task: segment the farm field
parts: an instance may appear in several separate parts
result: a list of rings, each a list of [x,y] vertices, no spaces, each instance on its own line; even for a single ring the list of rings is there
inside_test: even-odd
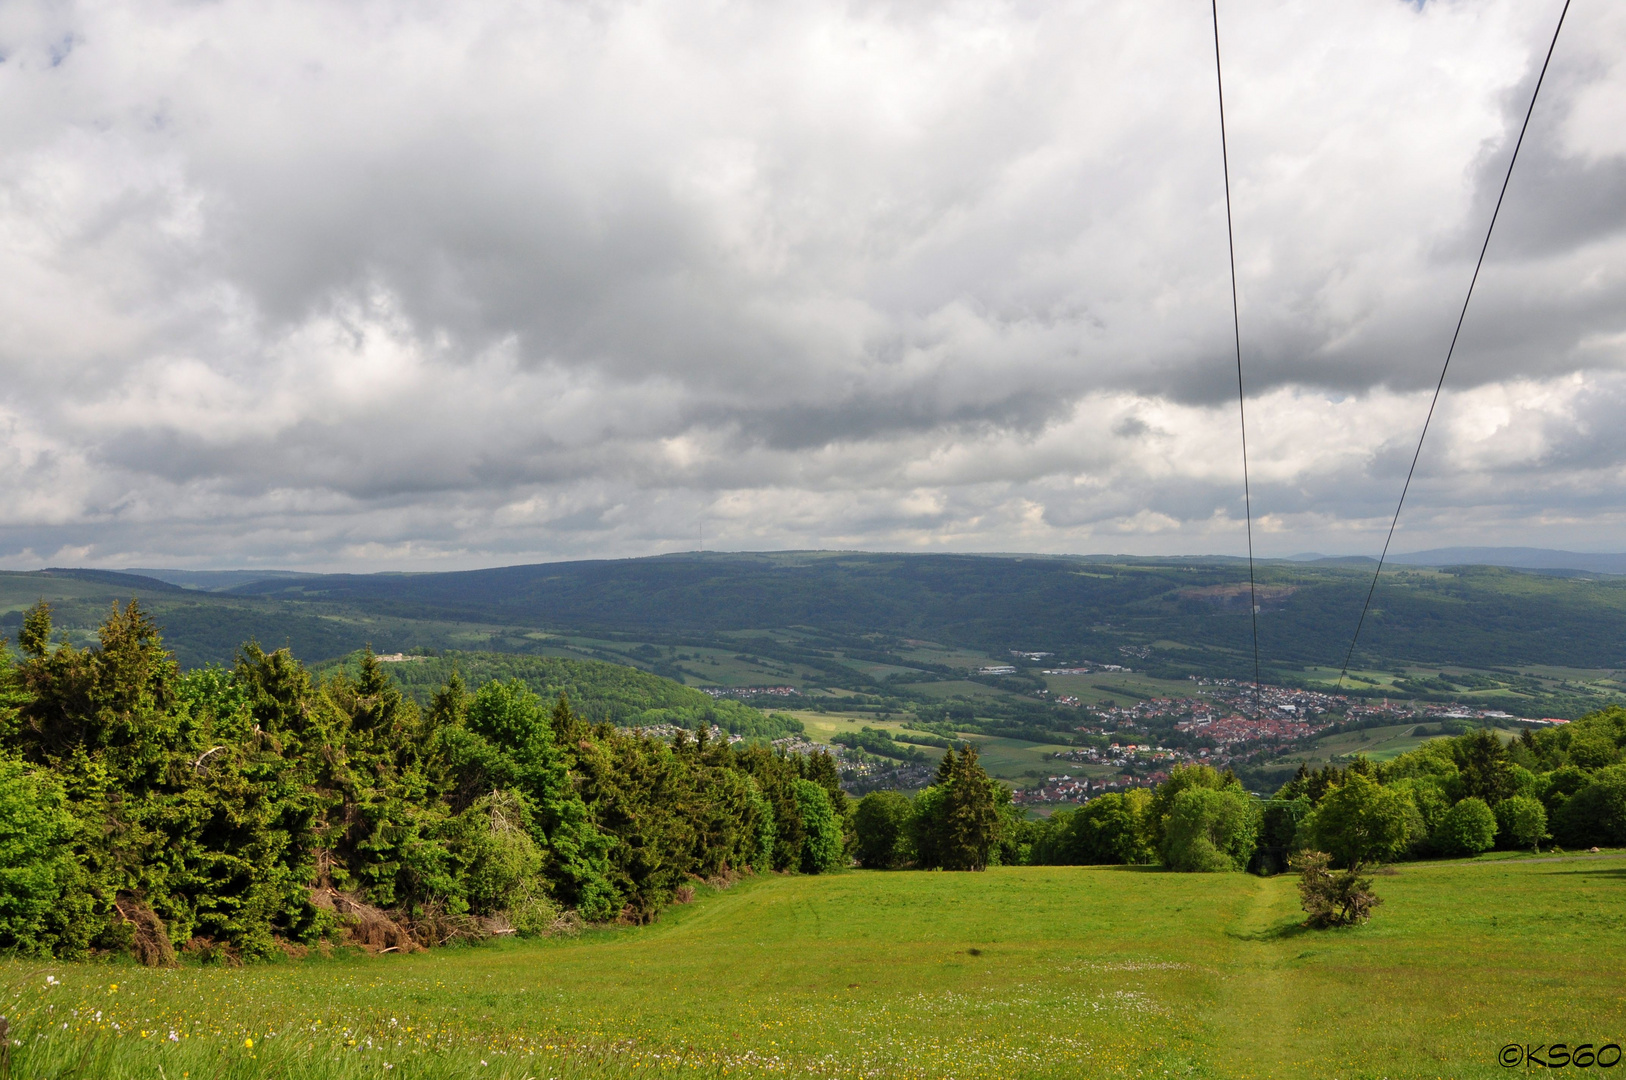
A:
[[[977,746],[980,762],[991,776],[1010,781],[1030,781],[1036,776],[1067,772],[1078,776],[1088,769],[1095,769],[1092,775],[1117,775],[1118,769],[1102,769],[1071,762],[1046,760],[1044,755],[1074,748],[1057,744],[1039,744],[1011,738],[983,736],[966,736]]]
[[[1235,875],[1180,875],[1144,868],[1003,868],[980,874],[873,872],[755,879],[671,911],[655,926],[401,956],[328,958],[239,968],[140,969],[126,964],[5,963],[14,1077],[536,1077],[772,1075],[942,1077],[1485,1077],[1506,1075],[1495,1059],[1505,1043],[1618,1043],[1626,1033],[1626,856],[1407,863],[1377,881],[1385,902],[1368,926],[1330,933],[1301,930],[1293,880]]]
[[[1279,758],[1274,764],[1292,764],[1302,762],[1312,766],[1327,764],[1337,758],[1359,753],[1375,761],[1386,761],[1418,747],[1431,739],[1442,736],[1417,734],[1419,730],[1437,730],[1425,724],[1408,723],[1353,731],[1316,739]]]
[[[1078,697],[1085,704],[1098,705],[1110,700],[1121,706],[1132,706],[1139,700],[1152,697],[1166,697],[1177,698],[1194,696],[1199,688],[1188,680],[1155,679],[1141,674],[1097,671],[1082,675],[1043,676],[1046,685],[1053,695],[1069,695]]]
[[[1068,745],[1035,743],[1017,739],[962,732],[957,736],[977,746],[981,765],[995,778],[1015,782],[1031,781],[1035,776],[1067,772],[1077,775],[1084,773],[1094,776],[1117,775],[1117,769],[1081,765],[1073,762],[1047,760],[1044,755],[1074,749]],[[826,743],[836,734],[856,731],[865,726],[889,731],[897,735],[905,731],[902,721],[898,721],[797,710],[785,710],[804,723],[809,738]],[[930,759],[941,758],[942,751],[929,746],[919,746],[920,750]]]
[[[1314,767],[1346,760],[1353,755],[1361,754],[1376,762],[1388,761],[1441,736],[1436,725],[1408,723],[1346,732],[1316,739],[1275,760],[1271,765],[1292,765],[1302,763]],[[1510,729],[1492,728],[1505,742],[1516,738],[1519,733]]]

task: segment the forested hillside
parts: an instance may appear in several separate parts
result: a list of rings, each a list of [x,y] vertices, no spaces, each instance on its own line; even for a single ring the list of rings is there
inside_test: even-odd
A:
[[[584,720],[628,727],[668,724],[693,730],[702,724],[713,724],[730,734],[774,738],[803,730],[801,722],[785,715],[769,716],[736,701],[716,700],[700,691],[626,665],[549,656],[451,651],[437,656],[411,656],[385,665],[390,676],[419,707],[430,707],[435,694],[456,674],[470,687],[495,681],[517,682],[549,702],[564,694]],[[358,675],[369,654],[360,652],[333,667]]]
[[[340,604],[378,616],[643,633],[675,633],[808,626],[845,634],[881,632],[994,650],[1023,647],[1107,651],[1120,644],[1167,639],[1219,653],[1250,651],[1245,564],[1237,560],[786,553],[694,555],[526,566],[457,573],[410,575],[343,575],[274,579],[235,586],[229,596]],[[1361,646],[1369,658],[1483,665],[1531,663],[1600,667],[1626,665],[1626,579],[1471,567],[1440,571],[1406,568],[1384,575]],[[1268,663],[1313,664],[1341,661],[1370,579],[1368,567],[1267,563],[1260,566],[1262,651]]]
[[[369,645],[381,652],[503,652],[593,658],[631,665],[693,685],[771,685],[907,696],[904,685],[965,678],[1016,650],[1048,653],[1060,660],[1132,663],[1136,670],[1167,681],[1193,676],[1253,677],[1246,566],[1238,560],[812,553],[704,554],[522,566],[456,573],[274,576],[245,582],[241,573],[183,575],[189,589],[138,575],[87,571],[0,574],[0,625],[14,635],[27,605],[49,598],[70,641],[87,644],[112,601],[137,596],[160,621],[182,666],[228,661],[245,639],[324,662]],[[1406,678],[1406,683],[1345,682],[1344,689],[1381,697],[1396,693],[1450,699],[1457,691],[1437,681],[1442,668],[1465,668],[1503,688],[1491,703],[1520,715],[1576,716],[1609,700],[1616,686],[1583,686],[1626,666],[1626,578],[1475,567],[1406,568],[1384,574],[1353,667]],[[1258,567],[1260,652],[1265,681],[1288,684],[1337,678],[1370,578],[1369,567],[1276,562]],[[1043,687],[1039,683],[986,681],[1012,710]]]

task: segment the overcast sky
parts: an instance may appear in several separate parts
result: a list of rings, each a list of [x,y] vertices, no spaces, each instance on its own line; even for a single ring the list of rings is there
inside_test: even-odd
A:
[[[1243,506],[1211,29],[1204,0],[1091,3],[311,3],[9,2],[0,24],[0,567],[52,565],[432,569],[695,549],[836,549],[1240,554]],[[1561,0],[1221,0],[1257,550],[1377,553]],[[1626,550],[1626,4],[1576,0],[1547,78],[1395,547],[1401,551],[1460,543]]]

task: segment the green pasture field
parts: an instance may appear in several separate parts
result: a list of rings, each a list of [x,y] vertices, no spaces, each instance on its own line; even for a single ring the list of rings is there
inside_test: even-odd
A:
[[[961,696],[973,701],[1001,701],[1008,700],[1010,695],[1006,692],[984,684],[967,680],[944,680],[946,681],[903,684],[903,688],[920,694],[925,697],[940,700]]]
[[[1437,730],[1437,725],[1409,723],[1350,731],[1318,738],[1275,760],[1271,765],[1294,765],[1302,762],[1313,767],[1361,754],[1377,762],[1391,760],[1428,742],[1445,736],[1437,734],[1413,734],[1420,729]],[[1505,742],[1516,738],[1520,732],[1503,728],[1492,728]]]
[[[805,687],[810,673],[805,668],[757,657],[758,662],[742,661],[737,656],[753,656],[749,640],[743,640],[738,648],[687,646],[675,648],[675,655],[664,645],[654,644],[659,653],[653,656],[639,650],[649,648],[652,643],[603,639],[582,635],[562,635],[553,638],[566,647],[559,655],[604,659],[648,669],[655,660],[676,663],[687,675],[683,681],[691,685],[745,686],[766,685],[791,685]]]
[[[808,710],[785,709],[772,711],[784,713],[803,721],[806,735],[813,741],[829,744],[834,735],[845,732],[857,732],[863,727],[886,730],[896,735],[904,730],[902,720],[879,719],[869,715],[834,713],[824,713]],[[941,752],[931,747],[921,746],[921,751],[934,755]]]
[[[1434,729],[1425,724],[1408,723],[1397,725],[1364,729],[1321,737],[1299,747],[1291,753],[1277,760],[1274,764],[1295,764],[1301,762],[1314,766],[1328,763],[1337,758],[1360,753],[1375,761],[1386,761],[1418,747],[1440,735],[1417,735],[1413,733],[1420,728]]]
[[[979,874],[872,872],[755,879],[668,912],[657,925],[368,959],[354,954],[237,968],[5,962],[11,1077],[281,1078],[743,1076],[794,1074],[835,1077],[1487,1077],[1508,1075],[1495,1061],[1505,1043],[1610,1043],[1626,1038],[1626,856],[1601,857],[1507,857],[1403,865],[1376,880],[1385,902],[1368,926],[1320,933],[1302,929],[1293,879],[1174,874],[1149,868],[1008,867]]]
[[[905,659],[923,663],[943,665],[971,670],[994,663],[1003,663],[1003,659],[988,653],[945,645],[936,642],[913,640],[906,640],[895,651]]]
[[[1407,689],[1396,684],[1402,678],[1427,680],[1441,673],[1451,676],[1490,677],[1503,685],[1479,688],[1460,687],[1450,692],[1451,698],[1469,706],[1513,707],[1518,715],[1539,716],[1550,703],[1529,694],[1532,684],[1543,694],[1580,695],[1606,699],[1626,688],[1626,672],[1602,668],[1570,668],[1547,665],[1520,664],[1507,668],[1480,668],[1457,664],[1405,664],[1392,669],[1351,670],[1341,689],[1364,689],[1391,693],[1395,701],[1413,700]],[[1337,667],[1306,667],[1301,676],[1310,688],[1328,692],[1339,692]]]
[[[1059,774],[1065,772],[1076,776],[1093,767],[1071,762],[1046,760],[1043,755],[1076,748],[1057,744],[1040,744],[1009,738],[966,734],[967,739],[977,746],[980,762],[992,777],[1009,781],[1031,781],[1035,776]],[[1107,769],[1107,774],[1116,775],[1118,770]]]

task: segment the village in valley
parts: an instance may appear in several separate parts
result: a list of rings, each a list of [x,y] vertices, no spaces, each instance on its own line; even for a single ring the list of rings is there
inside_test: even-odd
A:
[[[1202,763],[1223,769],[1283,757],[1299,746],[1333,730],[1385,724],[1423,723],[1457,720],[1493,721],[1514,719],[1501,711],[1384,700],[1376,704],[1335,694],[1228,679],[1191,677],[1197,694],[1184,697],[1159,697],[1122,706],[1116,704],[1095,710],[1079,732],[1101,736],[1100,744],[1057,752],[1050,757],[1059,767],[1069,763],[1093,767],[1089,775],[1060,772],[1012,794],[1014,802],[1029,805],[1077,803],[1101,793],[1161,785],[1173,765]],[[1102,776],[1102,765],[1114,771]]]
[[[1188,693],[1146,697],[1134,671],[1153,651],[1147,646],[1124,646],[1113,663],[1087,659],[1062,661],[1052,652],[1011,650],[1010,662],[986,662],[968,669],[967,676],[1009,691],[1011,677],[1043,677],[1050,687],[1025,691],[1055,709],[1057,741],[1074,745],[1033,749],[1033,767],[1003,773],[1015,803],[1036,808],[1083,802],[1100,794],[1161,784],[1176,765],[1203,764],[1244,773],[1327,756],[1319,747],[1321,738],[1388,728],[1419,738],[1452,721],[1493,724],[1516,719],[1496,710],[1386,698],[1191,675]],[[829,752],[835,759],[845,788],[855,795],[884,788],[912,790],[931,784],[936,754],[922,758],[920,741],[906,733],[912,728],[929,729],[940,737],[979,739],[976,727],[960,733],[941,723],[923,724],[905,718],[896,743],[854,745],[842,734],[827,744],[826,736],[798,733],[776,739],[775,750],[796,754]],[[821,691],[783,685],[701,686],[709,696],[767,707],[813,708],[825,715],[912,716],[911,705],[855,695],[845,700]],[[1115,696],[1083,698],[1078,678],[1086,675],[1127,681]],[[1093,691],[1109,691],[1114,687],[1090,683]],[[865,727],[864,733],[891,736]]]

